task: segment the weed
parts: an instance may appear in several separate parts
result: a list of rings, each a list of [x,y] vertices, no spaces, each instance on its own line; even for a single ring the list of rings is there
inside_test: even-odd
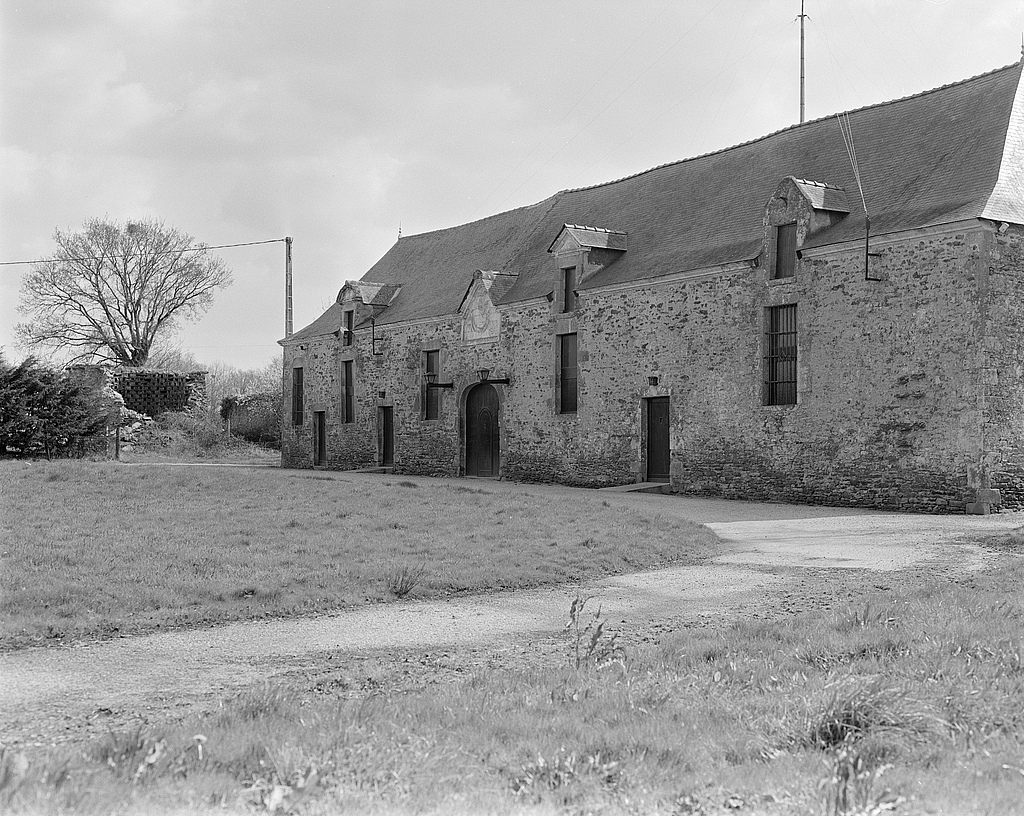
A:
[[[109,767],[115,776],[137,783],[145,779],[154,766],[164,758],[167,752],[167,743],[165,739],[153,739],[146,736],[139,727],[125,731],[109,733],[94,749],[94,756],[103,764]]]
[[[819,782],[818,789],[823,795],[823,802],[826,816],[879,816],[882,812],[895,810],[904,799],[888,789],[879,789],[881,776],[893,766],[887,764],[875,765],[859,751],[854,741],[844,740],[825,761],[828,772]]]
[[[477,488],[472,488],[459,485],[446,485],[445,489],[452,492],[457,493],[485,495],[492,495],[492,492]]]
[[[392,566],[387,569],[384,578],[387,589],[397,598],[402,598],[409,594],[422,581],[426,574],[426,568],[424,564],[411,565],[406,563],[396,566]]]
[[[569,633],[572,655],[572,662],[577,670],[586,664],[591,664],[600,669],[612,665],[617,665],[625,671],[625,650],[617,641],[618,633],[605,634],[605,621],[602,617],[600,607],[587,619],[585,612],[586,605],[594,596],[584,597],[578,593],[570,604],[569,618],[564,630]]]
[[[0,805],[8,808],[21,787],[26,783],[30,768],[30,763],[28,758],[24,753],[15,751],[11,748],[0,748]]]
[[[847,632],[855,629],[868,627],[874,625],[889,627],[893,626],[897,621],[890,610],[882,609],[872,609],[869,601],[861,607],[839,621],[837,629],[842,632]]]
[[[251,783],[243,792],[242,799],[252,806],[261,807],[270,813],[290,813],[295,811],[298,806],[316,792],[319,781],[319,773],[316,765],[310,765],[304,769],[296,771],[284,780],[277,769],[270,776],[254,775]]]
[[[920,730],[926,716],[912,712],[905,691],[897,687],[885,685],[880,678],[869,682],[841,680],[833,681],[826,686],[829,696],[811,721],[804,742],[818,748],[829,749],[863,738],[875,728],[912,735]]]
[[[397,486],[401,487],[410,488],[417,488],[420,486],[416,483],[408,480],[398,481]]]
[[[575,753],[566,753],[565,749],[561,749],[550,760],[539,754],[536,760],[522,766],[521,770],[511,777],[511,792],[517,796],[528,796],[535,802],[539,802],[544,791],[562,791],[587,779],[592,779],[604,788],[614,790],[621,782],[620,763],[606,760],[599,752],[588,755],[579,755]]]

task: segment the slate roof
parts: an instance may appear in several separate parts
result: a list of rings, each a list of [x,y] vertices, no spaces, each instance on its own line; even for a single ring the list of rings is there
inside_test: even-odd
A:
[[[501,300],[506,304],[550,293],[554,280],[548,248],[565,225],[596,224],[628,234],[629,251],[581,284],[586,289],[751,259],[761,251],[763,208],[779,182],[788,176],[846,190],[849,215],[815,237],[805,246],[823,245],[862,237],[865,213],[835,115],[794,126],[724,150],[672,163],[601,185],[560,192],[539,203],[447,229],[402,237],[366,274],[363,280],[402,285],[402,290],[376,321],[384,323],[456,313],[474,269],[520,273],[516,282]],[[1021,62],[973,78],[905,98],[848,112],[874,235],[980,217],[1024,223],[1024,93],[1021,89]],[[839,192],[828,192],[834,205]]]
[[[295,332],[290,336],[278,342],[284,343],[292,343],[315,337],[323,336],[339,331],[342,325],[344,310],[340,303],[335,302],[323,314],[310,324]]]

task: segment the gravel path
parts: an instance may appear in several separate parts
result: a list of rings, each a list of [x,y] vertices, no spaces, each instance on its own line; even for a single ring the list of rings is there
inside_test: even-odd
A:
[[[382,604],[322,617],[226,625],[214,628],[151,635],[69,647],[36,647],[0,655],[0,745],[44,745],[80,739],[126,724],[160,722],[215,705],[225,694],[269,678],[288,676],[300,668],[311,678],[328,664],[352,667],[370,661],[410,662],[410,656],[442,649],[447,661],[418,660],[422,673],[433,674],[452,668],[451,653],[458,652],[471,664],[492,662],[500,652],[544,648],[561,632],[575,587],[558,587],[445,600]],[[769,594],[799,599],[819,572],[833,582],[843,569],[890,571],[931,563],[983,569],[987,552],[965,542],[974,536],[1012,529],[1024,524],[1020,513],[983,517],[953,516],[936,517],[609,492],[607,499],[648,513],[705,522],[722,539],[727,552],[709,564],[607,578],[582,589],[602,605],[605,618],[642,642],[683,621],[724,621],[756,607]],[[568,488],[533,488],[569,492]]]

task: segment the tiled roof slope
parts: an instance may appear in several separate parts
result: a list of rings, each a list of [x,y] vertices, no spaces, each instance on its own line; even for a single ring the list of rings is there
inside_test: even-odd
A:
[[[859,204],[856,182],[835,116],[802,124],[739,146],[659,168],[612,183],[562,194],[524,252],[526,258],[539,257],[562,223],[594,223],[628,232],[629,250],[617,261],[591,277],[582,288],[592,288],[752,258],[760,252],[764,207],[779,181],[788,175],[845,187]],[[973,79],[908,98],[851,112],[849,116],[874,235],[982,215],[996,181],[1012,106],[1020,80],[1021,65],[1017,64]],[[814,243],[833,243],[863,236],[863,208],[851,202],[854,212],[817,237]],[[539,295],[550,289],[550,277],[543,281],[524,275],[506,300]]]
[[[453,314],[457,311],[476,270],[483,269],[501,272],[528,272],[517,263],[523,241],[545,222],[546,213],[554,198],[537,204],[506,212],[465,225],[401,238],[365,275],[364,279],[377,282],[401,284],[402,288],[393,302],[378,318],[377,323],[383,323]],[[550,258],[542,251],[531,266],[539,271],[547,268]]]
[[[628,233],[628,251],[583,284],[586,289],[754,258],[760,252],[763,208],[779,182],[787,175],[845,188],[852,213],[812,240],[811,245],[859,239],[865,227],[855,180],[836,117],[832,116],[785,129],[757,140],[597,186],[562,192],[540,203],[453,228],[401,238],[366,274],[364,280],[403,285],[398,297],[378,318],[379,323],[454,314],[475,269],[519,272],[519,279],[502,300],[507,303],[544,295],[553,288],[552,262],[546,251],[565,224],[594,224]],[[874,235],[973,217],[999,217],[1024,223],[1024,102],[1018,94],[1022,65],[1016,64],[971,79],[906,98],[852,111],[849,115]]]

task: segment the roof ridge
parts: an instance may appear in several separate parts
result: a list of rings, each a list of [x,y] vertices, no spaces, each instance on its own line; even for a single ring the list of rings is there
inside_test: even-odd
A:
[[[847,188],[826,182],[820,182],[815,180],[793,177],[794,181],[798,183],[829,189],[841,191],[845,192]]]
[[[594,227],[585,225],[565,223],[563,227],[567,228],[614,234],[626,235],[624,231],[606,228]]]
[[[804,122],[794,124],[746,141],[693,156],[660,164],[650,168],[607,181],[580,187],[563,189],[560,193],[572,193],[600,188],[645,175],[663,169],[721,154],[757,143],[789,131],[819,123],[840,115],[847,115],[900,103],[965,84],[1015,68],[1020,69],[1024,64],[1022,60],[961,80],[956,81],[908,95],[843,111],[838,111]]]
[[[546,204],[551,200],[561,195],[561,190],[540,201],[492,214],[467,222],[418,233],[400,236],[398,241],[403,242],[411,239],[424,237],[459,229],[469,226],[475,225],[520,211],[536,208]]]

